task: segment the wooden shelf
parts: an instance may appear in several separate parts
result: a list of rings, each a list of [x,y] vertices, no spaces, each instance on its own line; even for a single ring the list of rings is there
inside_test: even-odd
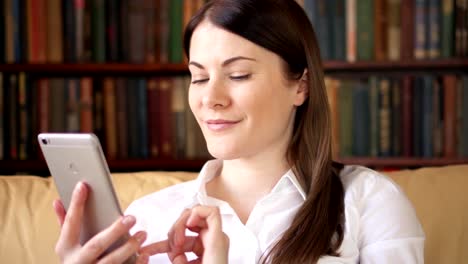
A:
[[[353,157],[351,158],[340,158],[336,161],[346,164],[354,164],[372,167],[396,167],[394,168],[403,167],[401,168],[410,167],[440,166],[462,164],[468,164],[468,158],[406,158],[402,157],[390,158],[359,157]]]
[[[391,73],[412,72],[424,72],[428,71],[449,72],[468,72],[468,59],[455,59],[431,60],[390,61],[361,61],[353,63],[342,61],[328,61],[324,62],[325,73],[360,73],[364,72],[375,73],[387,72]]]
[[[108,63],[98,64],[94,63],[84,64],[76,63],[78,64],[51,64],[47,63],[43,64],[37,63],[39,64],[0,64],[0,72],[23,72],[45,76],[56,76],[60,75],[73,76],[96,75],[156,75],[161,76],[187,74],[189,73],[187,65],[183,64],[140,64],[118,63]]]
[[[143,160],[113,160],[107,161],[111,172],[145,171],[154,171],[158,170],[173,171],[199,171],[207,160],[184,160],[162,159],[147,159]],[[47,176],[50,174],[44,160],[29,160],[23,161],[13,160],[0,160],[0,175],[20,174],[24,173],[36,175]]]
[[[353,157],[351,158],[340,158],[336,161],[346,164],[355,165],[360,165],[377,168],[387,167],[396,168],[413,168],[431,166],[440,166],[462,164],[468,164],[468,158],[384,158],[362,157]],[[158,170],[177,171],[191,171],[198,172],[202,167],[206,160],[183,160],[161,159],[148,159],[146,160],[113,160],[109,161],[109,165],[111,172],[140,171],[154,171]],[[24,172],[30,174],[45,175],[46,177],[49,173],[45,161],[16,161],[0,160],[0,175],[9,175]]]
[[[54,76],[61,75],[72,76],[95,75],[156,75],[160,76],[165,75],[173,75],[188,74],[189,72],[186,64],[140,64],[118,63],[108,63],[98,64],[94,63],[60,64],[38,63],[40,64],[0,64],[0,72],[25,72],[45,76]],[[443,60],[421,60],[399,61],[359,61],[354,63],[350,63],[345,61],[324,61],[324,71],[329,74],[346,73],[379,73],[386,72],[390,73],[434,71],[443,72],[468,72],[468,59],[447,59]]]

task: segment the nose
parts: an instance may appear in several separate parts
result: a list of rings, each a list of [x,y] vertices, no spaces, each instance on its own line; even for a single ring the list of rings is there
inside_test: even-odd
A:
[[[204,93],[202,99],[202,104],[206,107],[215,109],[224,108],[228,106],[230,102],[229,96],[225,86],[223,85],[222,81],[218,80],[212,80],[212,82],[209,82],[205,90],[204,88]]]

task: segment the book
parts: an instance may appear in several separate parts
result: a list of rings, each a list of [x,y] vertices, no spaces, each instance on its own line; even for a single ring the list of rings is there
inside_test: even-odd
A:
[[[47,61],[53,63],[60,63],[64,61],[63,54],[63,39],[62,37],[63,33],[63,29],[62,2],[61,0],[46,0],[46,8],[47,16],[42,18],[46,18],[47,28],[47,38],[46,42],[47,48]],[[38,34],[43,34],[46,32],[42,32]]]
[[[116,126],[117,122],[116,103],[116,87],[114,78],[108,77],[104,79],[103,89],[104,109],[104,129],[106,145],[106,157],[111,160],[116,159],[118,150],[117,149],[117,131],[118,131]]]
[[[105,0],[92,0],[91,3],[91,19],[92,27],[91,31],[92,37],[92,57],[93,61],[98,63],[102,63],[106,62],[106,12]]]
[[[413,91],[413,77],[409,75],[405,75],[407,76],[403,76],[402,83],[401,98],[402,96],[402,103],[401,107],[402,111],[401,115],[402,121],[402,129],[401,133],[402,139],[401,138],[402,146],[402,156],[409,157],[413,155],[413,123],[414,125],[413,118],[413,104],[414,100]]]
[[[374,59],[374,49],[375,51],[374,42],[374,30],[373,26],[374,22],[374,5],[372,0],[361,0],[357,2],[357,39],[357,60],[370,60]]]
[[[454,55],[453,51],[454,43],[454,30],[455,26],[454,22],[455,18],[454,5],[454,0],[442,0],[442,14],[441,39],[441,56],[444,58],[448,58]]]
[[[389,5],[386,0],[375,0],[374,3],[374,11],[373,9],[374,15],[373,19],[374,21],[374,39],[373,39],[375,47],[374,52],[374,58],[378,61],[387,60],[388,56],[387,50],[388,50],[387,43],[388,45],[388,34],[389,24],[388,26],[389,19],[388,15]]]
[[[456,88],[457,79],[455,75],[448,74],[443,76],[444,101],[444,132],[443,130],[444,138],[444,157],[455,157],[456,155],[456,103],[455,105],[457,95]]]
[[[85,133],[91,133],[94,131],[93,126],[93,80],[89,77],[85,77],[80,79],[80,132]]]
[[[387,51],[388,59],[392,61],[396,61],[400,60],[401,56],[401,8],[400,9],[401,4],[401,0],[388,0],[387,19],[388,19],[387,38]]]
[[[6,127],[5,122],[4,124],[6,110],[5,112],[4,107],[5,107],[4,100],[4,96],[5,90],[3,78],[3,74],[4,73],[0,72],[0,160],[4,159],[5,154],[4,153],[4,145],[5,137],[4,139],[5,134],[4,131]],[[0,11],[2,11],[1,7]]]

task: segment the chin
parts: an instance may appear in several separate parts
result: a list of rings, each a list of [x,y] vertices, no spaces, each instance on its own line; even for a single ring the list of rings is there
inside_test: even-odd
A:
[[[241,156],[239,151],[234,147],[218,144],[214,144],[217,146],[213,146],[213,144],[208,144],[208,150],[209,152],[214,158],[222,160],[230,160],[237,159]]]

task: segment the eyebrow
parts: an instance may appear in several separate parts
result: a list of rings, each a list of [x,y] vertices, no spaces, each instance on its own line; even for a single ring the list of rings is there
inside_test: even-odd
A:
[[[228,59],[223,62],[222,65],[224,67],[236,61],[240,60],[244,60],[257,61],[253,58],[252,58],[241,56],[237,56]],[[201,69],[205,69],[205,67],[199,63],[194,61],[190,61],[189,64],[190,65],[192,65]]]

